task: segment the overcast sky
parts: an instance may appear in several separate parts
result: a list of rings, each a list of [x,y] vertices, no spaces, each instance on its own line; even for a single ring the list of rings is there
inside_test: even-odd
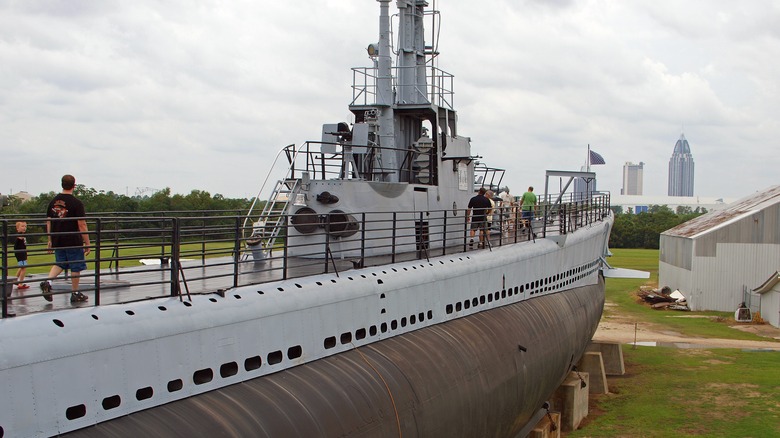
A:
[[[237,0],[0,0],[0,144],[2,148],[1,193],[27,191],[33,194],[59,190],[60,175],[71,172],[85,186],[132,195],[145,188],[166,188],[184,195],[195,189],[231,197],[252,197],[257,193],[275,155],[282,146],[320,138],[321,124],[353,120],[347,106],[351,99],[351,67],[371,66],[364,47],[377,40],[379,3],[372,0],[315,0],[275,1]],[[695,163],[695,196],[738,198],[780,182],[780,121],[780,3],[771,1],[687,0],[607,1],[498,0],[475,2],[435,1],[442,13],[439,67],[455,75],[455,104],[460,119],[459,133],[472,138],[472,152],[483,156],[486,164],[508,169],[504,182],[518,195],[530,184],[543,186],[545,169],[577,170],[584,164],[588,144],[608,162],[597,168],[600,189],[620,193],[624,162],[645,162],[644,194],[666,195],[669,158],[682,131],[689,140]]]

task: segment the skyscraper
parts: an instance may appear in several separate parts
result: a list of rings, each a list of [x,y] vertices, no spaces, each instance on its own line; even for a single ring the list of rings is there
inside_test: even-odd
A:
[[[621,195],[643,195],[643,169],[644,163],[640,162],[638,165],[630,162],[626,162],[623,168],[623,185],[621,191]]]
[[[669,162],[668,187],[668,196],[693,196],[694,186],[694,164],[688,141],[682,133],[680,139],[676,142],[673,153]]]

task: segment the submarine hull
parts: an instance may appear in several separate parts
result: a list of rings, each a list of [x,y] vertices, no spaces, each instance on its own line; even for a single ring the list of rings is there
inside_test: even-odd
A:
[[[523,301],[421,329],[275,373],[115,419],[69,433],[73,437],[149,436],[376,437],[423,437],[456,436],[513,437],[525,426],[571,370],[595,332],[604,305],[604,281],[600,275],[597,283]]]

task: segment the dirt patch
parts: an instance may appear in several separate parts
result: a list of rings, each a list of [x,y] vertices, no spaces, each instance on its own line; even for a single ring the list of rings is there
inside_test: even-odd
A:
[[[618,342],[628,344],[636,342],[641,343],[653,342],[662,343],[672,343],[700,345],[704,347],[715,347],[761,349],[767,349],[780,350],[780,329],[767,324],[740,324],[730,325],[734,329],[752,333],[767,338],[767,341],[755,341],[713,338],[700,338],[685,336],[679,333],[671,331],[662,326],[643,322],[639,323],[627,318],[616,315],[610,315],[603,317],[593,338],[596,341]],[[671,317],[702,317],[698,315],[681,315]],[[604,307],[612,307],[612,303],[606,303]]]

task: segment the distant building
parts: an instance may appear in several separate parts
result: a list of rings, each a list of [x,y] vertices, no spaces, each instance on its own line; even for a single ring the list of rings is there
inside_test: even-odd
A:
[[[643,195],[643,169],[644,163],[640,162],[638,165],[627,161],[623,167],[623,185],[621,189],[621,195]]]
[[[669,162],[668,185],[668,196],[693,196],[694,188],[694,164],[690,149],[689,144],[684,135],[685,134],[681,134],[680,139],[676,142],[672,156]]]
[[[19,192],[14,194],[13,196],[19,199],[23,202],[25,202],[29,200],[33,197],[32,195],[25,191],[21,191]]]
[[[724,209],[700,216],[662,233],[660,237],[659,286],[668,286],[673,290],[678,289],[686,298],[692,310],[734,311],[741,302],[749,301],[751,292],[780,267],[780,184],[763,190],[730,204]]]

